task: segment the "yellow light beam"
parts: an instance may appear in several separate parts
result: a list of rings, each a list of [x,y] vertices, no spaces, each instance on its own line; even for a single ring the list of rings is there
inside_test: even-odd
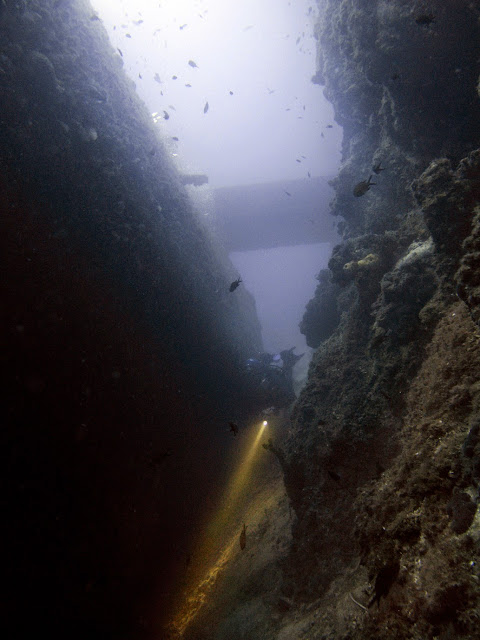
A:
[[[215,559],[202,578],[188,588],[186,596],[174,618],[171,626],[180,637],[198,614],[215,585],[220,573],[232,556],[238,542],[239,509],[241,503],[245,498],[244,491],[248,483],[252,478],[257,454],[261,438],[268,423],[263,421],[253,439],[246,452],[242,457],[225,490],[216,515],[207,525],[198,549],[194,554],[196,558],[207,559],[218,549],[215,554]],[[228,543],[224,542],[227,537]]]

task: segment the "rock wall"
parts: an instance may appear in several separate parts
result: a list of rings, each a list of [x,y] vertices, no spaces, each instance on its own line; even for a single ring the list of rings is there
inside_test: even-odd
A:
[[[321,17],[317,27],[318,71],[315,77],[335,107],[336,119],[344,128],[343,163],[335,184],[336,194],[332,213],[343,217],[343,243],[334,249],[329,268],[303,321],[307,339],[321,343],[312,360],[308,382],[292,413],[292,430],[284,447],[297,476],[285,480],[301,487],[292,504],[297,516],[289,559],[284,564],[284,594],[301,604],[285,625],[301,619],[312,638],[473,638],[478,632],[478,505],[479,496],[477,424],[480,399],[478,381],[480,370],[477,293],[478,202],[480,195],[480,104],[478,89],[479,4],[430,2],[427,8],[407,2],[344,0],[340,2],[320,2]],[[326,336],[324,315],[311,316],[314,303],[319,308],[332,295],[332,286],[337,285],[338,320]],[[374,184],[355,197],[354,187],[371,176]],[[465,464],[478,470],[464,472]]]
[[[152,637],[176,589],[175,578],[183,574],[196,521],[222,481],[229,444],[228,419],[244,420],[255,408],[249,398],[250,390],[240,371],[242,361],[262,347],[253,299],[241,288],[232,295],[228,289],[237,272],[199,225],[177,173],[170,164],[150,117],[122,70],[122,56],[111,47],[100,21],[85,0],[4,1],[0,3],[0,169],[1,249],[4,273],[1,280],[2,428],[7,486],[4,505],[6,617],[17,638],[44,631],[50,636]]]

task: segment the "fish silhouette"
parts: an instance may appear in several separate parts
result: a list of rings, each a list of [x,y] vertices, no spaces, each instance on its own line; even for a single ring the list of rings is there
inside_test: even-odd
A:
[[[244,550],[246,546],[246,527],[245,523],[244,523],[242,532],[241,532],[239,540],[241,550]]]

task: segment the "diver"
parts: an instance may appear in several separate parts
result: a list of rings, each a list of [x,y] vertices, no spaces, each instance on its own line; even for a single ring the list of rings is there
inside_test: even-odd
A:
[[[295,398],[292,381],[281,367],[275,366],[271,366],[264,376],[261,382],[261,388],[264,392],[267,403],[274,406],[278,409],[288,406]]]
[[[295,347],[289,348],[291,349],[281,351],[279,354],[282,360],[283,364],[283,370],[286,376],[291,380],[293,380],[293,369],[295,365],[304,355],[304,353],[297,355],[293,353]]]
[[[237,436],[239,429],[238,425],[235,423],[230,421],[229,423],[228,423],[230,427],[229,431],[232,432],[234,436]]]
[[[265,352],[258,354],[258,360],[263,364],[268,366],[274,360],[275,356],[272,354]]]
[[[291,372],[293,365],[291,361],[295,362],[300,357],[290,353],[293,349],[284,352],[290,354],[290,360],[287,355],[286,358],[289,363],[285,369],[285,366],[280,366],[281,358],[280,354],[273,356],[269,354],[261,354],[255,358],[248,359],[246,365],[246,369],[253,383],[266,406],[274,406],[278,409],[288,406],[295,398],[293,387]]]
[[[252,376],[262,376],[265,370],[268,365],[263,362],[258,358],[249,358],[246,362],[245,366],[248,373]]]

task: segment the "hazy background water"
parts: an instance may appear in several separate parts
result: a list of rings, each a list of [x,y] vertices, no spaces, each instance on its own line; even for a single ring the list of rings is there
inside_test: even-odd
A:
[[[316,42],[313,36],[316,8],[314,0],[164,0],[157,2],[150,0],[92,0],[92,6],[98,11],[115,49],[121,51],[125,70],[136,84],[137,91],[152,113],[158,113],[158,131],[171,145],[171,154],[178,166],[188,172],[197,171],[208,174],[212,187],[305,178],[308,170],[314,176],[335,175],[340,159],[341,128],[334,122],[332,105],[324,97],[322,88],[310,81],[315,72]],[[295,161],[301,153],[308,160],[300,164]],[[209,105],[208,113],[203,113],[206,101]]]
[[[301,334],[298,325],[301,320],[305,306],[312,297],[318,283],[315,277],[319,270],[326,268],[331,251],[330,243],[316,244],[282,247],[243,252],[234,252],[230,254],[231,260],[242,276],[244,286],[254,295],[258,314],[262,328],[262,335],[265,351],[275,353],[296,346],[295,354],[305,353],[304,358],[296,365],[296,379],[304,379],[312,351],[306,344],[305,337]]]
[[[117,0],[92,0],[127,73],[136,84],[136,90],[151,112],[161,137],[180,172],[207,174],[210,184],[195,190],[194,200],[203,200],[202,213],[207,223],[214,211],[207,193],[213,188],[335,175],[339,166],[342,129],[334,122],[332,105],[324,97],[322,87],[310,81],[316,70],[316,42],[313,35],[317,5],[311,0],[245,0],[240,3],[227,0]],[[231,254],[231,258],[247,289],[254,295],[262,328],[265,350],[275,352],[295,346],[297,353],[309,351],[298,328],[306,304],[314,293],[317,273],[326,266],[331,248],[326,238],[324,243],[270,248]],[[296,375],[304,375],[308,360],[307,355],[297,367]]]

